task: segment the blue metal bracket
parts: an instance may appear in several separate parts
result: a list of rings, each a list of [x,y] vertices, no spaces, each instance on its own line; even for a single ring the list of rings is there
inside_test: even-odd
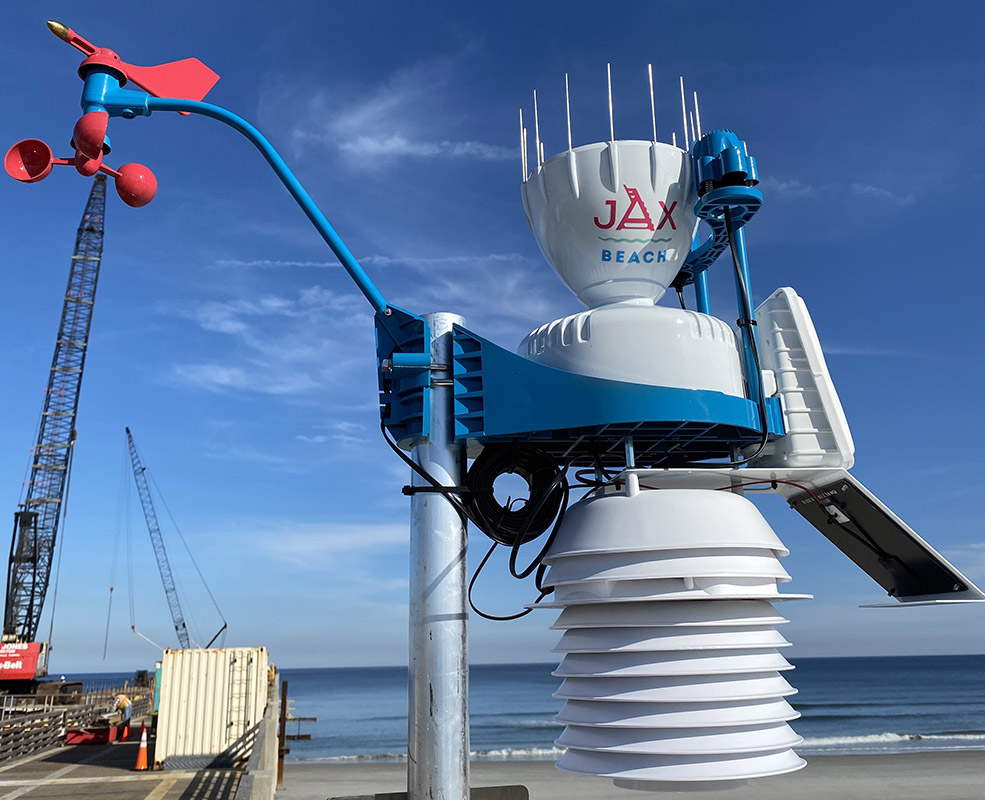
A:
[[[404,442],[428,435],[430,370],[430,333],[425,319],[398,308],[389,307],[389,314],[378,313],[375,318],[379,392],[382,418],[387,429],[397,441]]]
[[[698,187],[699,198],[695,208],[696,215],[707,222],[712,230],[712,235],[703,242],[694,246],[674,282],[675,286],[682,287],[694,282],[728,247],[728,239],[723,211],[727,206],[731,211],[733,229],[738,230],[752,218],[763,202],[763,195],[754,187],[758,182],[758,171],[755,158],[748,155],[746,144],[730,131],[718,130],[706,134],[692,147],[692,160],[695,183]]]
[[[454,330],[456,439],[476,442],[509,441],[534,442],[558,458],[578,454],[597,456],[608,463],[623,463],[622,437],[633,436],[637,464],[653,465],[678,461],[732,457],[733,449],[758,442],[761,436],[756,402],[718,392],[644,385],[585,376],[539,364],[502,348],[459,326]],[[780,406],[776,397],[766,399],[770,439],[785,435]]]

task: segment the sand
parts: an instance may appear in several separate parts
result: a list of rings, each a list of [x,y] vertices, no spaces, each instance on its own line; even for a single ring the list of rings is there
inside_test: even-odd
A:
[[[900,755],[812,756],[806,768],[792,774],[753,781],[741,788],[711,793],[634,792],[615,788],[611,781],[565,773],[555,768],[552,762],[474,762],[470,780],[473,786],[524,784],[529,790],[531,800],[645,800],[649,797],[685,798],[689,796],[727,800],[934,800],[982,800],[985,796],[985,751],[939,753],[919,753]],[[284,789],[277,793],[277,800],[325,800],[336,797],[368,796],[378,792],[397,792],[406,790],[406,765],[401,763],[318,764],[287,763]]]

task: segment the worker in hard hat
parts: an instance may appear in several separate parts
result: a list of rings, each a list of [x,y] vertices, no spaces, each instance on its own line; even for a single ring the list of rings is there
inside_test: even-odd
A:
[[[116,695],[116,701],[112,710],[121,712],[121,721],[118,726],[117,737],[117,741],[126,741],[129,736],[130,722],[132,711],[132,703],[126,694],[121,693]]]

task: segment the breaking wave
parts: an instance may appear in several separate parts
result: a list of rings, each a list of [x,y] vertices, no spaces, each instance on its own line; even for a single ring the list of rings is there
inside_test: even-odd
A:
[[[849,753],[860,753],[897,752],[918,750],[985,749],[985,731],[974,730],[924,734],[887,732],[875,734],[853,736],[807,737],[795,750],[807,754],[814,752],[819,754],[828,752]]]
[[[470,752],[471,759],[477,761],[551,761],[556,759],[564,753],[564,749],[554,748],[506,748]],[[406,753],[383,753],[375,754],[349,755],[296,759],[300,762],[319,763],[389,763],[405,762],[407,758]]]

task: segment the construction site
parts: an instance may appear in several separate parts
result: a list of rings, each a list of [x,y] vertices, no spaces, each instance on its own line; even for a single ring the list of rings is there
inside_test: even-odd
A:
[[[49,609],[47,632],[40,623],[50,595],[56,595],[59,547],[69,494],[80,396],[102,258],[106,208],[106,176],[95,175],[76,237],[51,366],[28,473],[15,514],[7,575],[5,612],[0,657],[0,788],[3,797],[220,798],[273,796],[278,756],[277,674],[264,648],[209,648],[225,635],[226,621],[203,647],[190,638],[145,467],[128,427],[125,437],[136,489],[153,547],[177,641],[177,649],[166,649],[153,669],[136,670],[132,679],[114,685],[49,676],[48,665],[55,625],[54,609]]]

